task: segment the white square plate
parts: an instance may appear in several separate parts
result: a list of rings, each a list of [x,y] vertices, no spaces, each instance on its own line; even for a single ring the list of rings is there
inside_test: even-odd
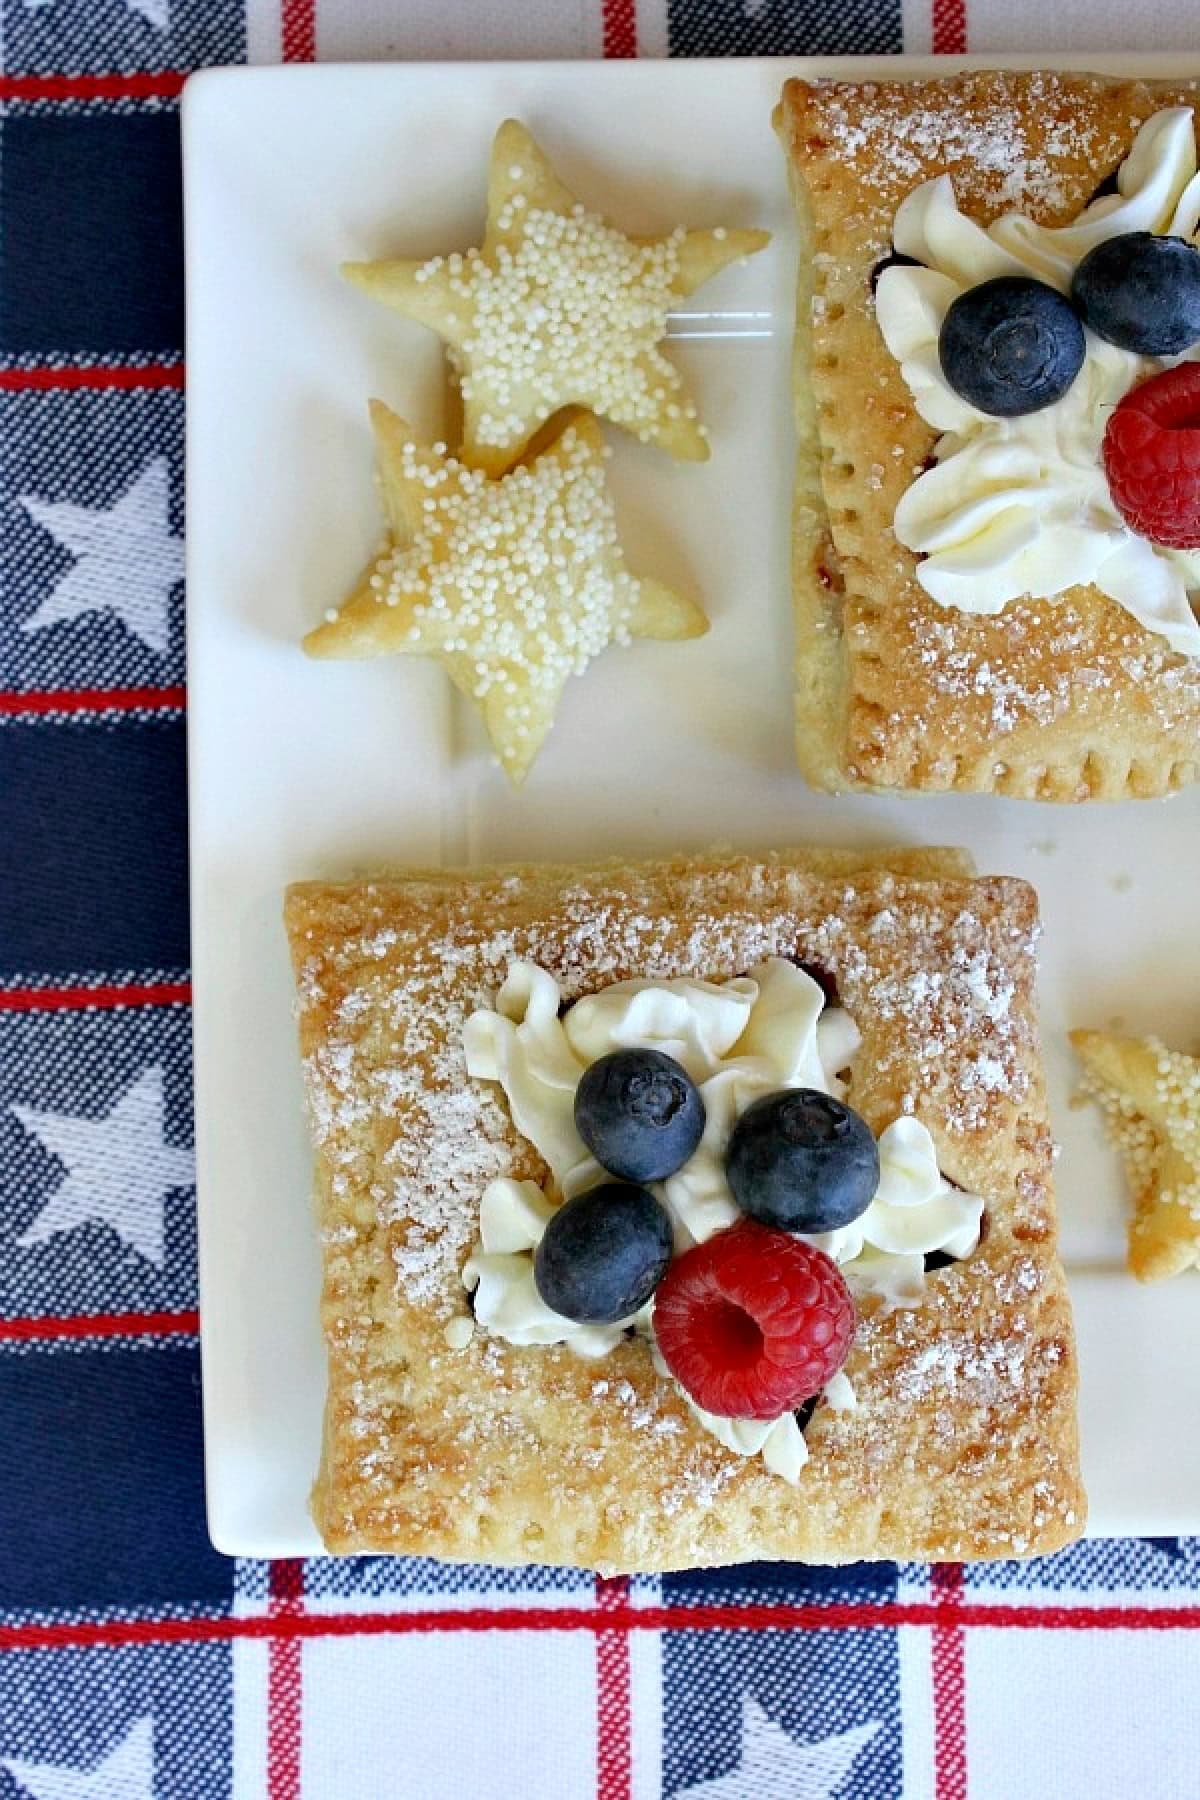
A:
[[[786,74],[931,74],[927,60],[369,66],[217,71],[192,79],[184,100],[188,281],[188,537],[191,825],[197,1147],[209,1523],[220,1550],[264,1556],[317,1551],[305,1501],[317,1458],[325,1371],[316,1315],[319,1277],[281,901],[286,882],[392,863],[468,862],[735,845],[965,843],[983,870],[1024,875],[1040,889],[1046,926],[1041,1001],[1056,1130],[1063,1234],[1081,1341],[1084,1453],[1093,1534],[1170,1534],[1200,1529],[1200,1444],[1180,1423],[1200,1415],[1194,1280],[1145,1291],[1123,1273],[1122,1183],[1092,1110],[1072,1111],[1068,1025],[1116,1021],[1189,1045],[1196,1031],[1195,895],[1200,889],[1200,792],[1163,803],[1063,809],[995,798],[833,799],[810,793],[793,765],[787,552],[792,450],[788,386],[795,251],[783,166],[769,117]],[[479,241],[490,137],[507,114],[526,120],[578,195],[636,233],[721,223],[770,227],[772,248],[708,285],[678,325],[678,349],[713,437],[711,463],[682,467],[614,432],[613,480],[631,567],[701,592],[714,628],[697,644],[612,650],[570,687],[549,744],[519,795],[491,764],[474,717],[432,662],[308,663],[297,642],[355,577],[379,533],[365,401],[377,394],[435,437],[441,427],[441,345],[339,280],[341,259],[446,251]],[[1076,57],[1073,65],[1165,74],[1165,62]]]

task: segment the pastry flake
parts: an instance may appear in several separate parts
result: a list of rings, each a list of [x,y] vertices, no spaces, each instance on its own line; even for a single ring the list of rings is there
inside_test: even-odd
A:
[[[523,781],[551,726],[565,682],[611,643],[627,644],[635,638],[682,639],[702,635],[709,624],[697,605],[653,580],[633,578],[625,568],[605,479],[605,448],[599,426],[588,414],[576,414],[534,460],[495,481],[447,456],[444,446],[420,444],[404,421],[377,400],[371,410],[390,538],[380,558],[347,599],[304,639],[306,653],[317,658],[364,658],[390,654],[432,655],[442,661],[455,686],[478,705],[497,756],[514,785]]]
[[[415,872],[394,879],[293,887],[286,908],[316,1159],[329,1375],[323,1454],[312,1507],[328,1549],[652,1571],[778,1557],[831,1563],[869,1557],[986,1557],[1048,1551],[1078,1535],[1084,1518],[1075,1427],[1076,1349],[1055,1240],[1052,1162],[1033,1006],[1034,895],[1021,882],[972,879],[957,852],[900,851],[874,856],[822,851],[739,858]],[[847,1097],[874,1131],[910,1112],[926,1124],[948,1177],[988,1203],[983,1241],[966,1262],[928,1271],[920,1299],[896,1306],[866,1295],[846,1371],[857,1405],[821,1405],[803,1429],[808,1455],[795,1487],[751,1443],[725,1443],[698,1419],[640,1342],[622,1337],[597,1361],[545,1341],[515,1346],[470,1323],[462,1272],[479,1239],[481,1196],[496,1181],[535,1201],[548,1167],[517,1128],[497,1084],[467,1076],[465,1021],[493,1001],[515,963],[536,963],[574,1000],[635,977],[731,980],[773,956],[793,957],[826,975],[862,1034]]]
[[[1109,1135],[1122,1154],[1135,1208],[1129,1227],[1127,1264],[1140,1281],[1156,1282],[1200,1265],[1200,1059],[1168,1050],[1155,1039],[1143,1040],[1080,1029],[1069,1035],[1086,1071],[1083,1091],[1101,1106]]]
[[[676,230],[664,238],[633,238],[582,207],[560,181],[526,127],[510,119],[498,129],[491,154],[486,232],[480,248],[425,260],[392,260],[344,265],[344,274],[368,294],[437,331],[446,342],[461,391],[464,420],[464,462],[497,476],[514,465],[542,425],[564,406],[584,406],[681,459],[704,460],[709,454],[706,436],[679,371],[659,347],[673,306],[725,266],[764,247],[770,236],[758,230]]]
[[[925,372],[936,386],[937,323],[961,282],[1029,274],[1028,257],[1044,257],[1038,276],[1062,291],[1071,284],[1059,239],[1130,156],[1140,129],[1156,114],[1195,108],[1195,85],[1112,81],[1085,75],[978,72],[930,82],[788,82],[776,120],[788,157],[802,242],[794,389],[800,445],[793,530],[798,760],[811,782],[826,789],[994,791],[1059,801],[1158,795],[1191,783],[1200,771],[1200,663],[1093,583],[1066,584],[1046,566],[1031,587],[1047,597],[999,599],[994,613],[963,611],[928,592],[921,578],[945,584],[972,577],[970,558],[947,548],[966,515],[946,494],[945,451],[964,454],[949,412],[930,423],[913,399]],[[1191,640],[1186,606],[1163,586],[1176,564],[1139,539],[1137,572],[1114,556],[1104,581],[1133,599],[1144,621],[1156,612],[1178,646]],[[1032,481],[1039,529],[1051,502],[1039,450],[1021,462],[1012,446],[983,476],[973,519],[996,507],[994,487]],[[1059,407],[1033,414],[1033,438],[1060,412],[1088,403],[1126,353],[1091,338],[1087,363]],[[912,274],[927,303],[892,324],[893,355],[876,316],[875,287]],[[988,568],[1025,554],[1019,505],[998,517],[982,553]],[[1097,440],[1077,468],[1080,519],[1092,518],[1086,494],[1104,484]],[[897,268],[892,248],[908,258],[936,243],[938,267]],[[1069,504],[1055,555],[1071,567]],[[1022,223],[1012,242],[997,221],[1020,214]],[[1164,229],[1158,217],[1131,220],[1140,229]],[[961,251],[967,258],[957,278],[945,274]],[[1113,512],[1113,543],[1123,528]]]

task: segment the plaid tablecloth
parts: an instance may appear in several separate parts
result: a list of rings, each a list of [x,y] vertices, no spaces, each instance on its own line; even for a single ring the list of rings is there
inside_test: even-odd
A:
[[[1199,5],[1191,0],[641,0],[179,0],[0,0],[0,1535],[0,1800],[178,1800],[210,1797],[579,1800],[588,1795],[970,1800],[1200,1794],[1193,1723],[1200,1676],[1200,1543],[1156,1540],[1090,1544],[1042,1564],[969,1570],[871,1565],[834,1573],[764,1566],[627,1583],[545,1571],[446,1570],[418,1561],[233,1563],[210,1549],[203,1524],[191,1142],[185,843],[182,284],[177,94],[189,68],[245,60],[1013,49],[1195,47]]]

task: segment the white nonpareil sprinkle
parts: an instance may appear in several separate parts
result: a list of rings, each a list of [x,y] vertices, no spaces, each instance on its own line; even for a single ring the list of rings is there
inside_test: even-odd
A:
[[[501,688],[517,718],[517,735],[528,736],[535,725],[533,715],[553,700],[567,675],[580,672],[609,642],[629,643],[629,622],[638,598],[638,583],[622,567],[614,510],[605,487],[603,458],[571,427],[552,451],[496,482],[452,462],[432,470],[414,443],[403,445],[401,471],[405,480],[434,490],[423,502],[421,523],[410,546],[379,561],[377,598],[386,604],[421,590],[409,638],[467,658],[476,699]]]
[[[1093,1073],[1086,1074],[1081,1090],[1100,1105],[1109,1137],[1122,1155],[1131,1187],[1140,1196],[1157,1181],[1165,1166],[1164,1150],[1177,1152],[1171,1160],[1172,1182],[1159,1188],[1156,1198],[1162,1203],[1176,1203],[1200,1220],[1200,1066],[1194,1058],[1170,1051],[1153,1040],[1147,1040],[1157,1052],[1155,1099],[1166,1128],[1161,1132],[1138,1109],[1134,1100]]]
[[[547,416],[570,399],[588,399],[597,410],[648,440],[667,393],[678,387],[678,372],[657,347],[666,330],[685,232],[679,227],[666,238],[641,245],[579,206],[567,214],[527,206],[524,197],[516,194],[501,208],[494,223],[500,232],[512,234],[485,257],[475,250],[462,257],[435,257],[416,272],[420,281],[441,273],[471,310],[471,325],[460,346],[467,369],[461,383],[464,402],[479,406],[475,429],[480,442],[501,448],[522,440],[532,410]],[[694,408],[685,404],[682,416],[695,417]]]

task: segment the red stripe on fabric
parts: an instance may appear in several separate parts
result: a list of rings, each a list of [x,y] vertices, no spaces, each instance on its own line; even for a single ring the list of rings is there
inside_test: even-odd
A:
[[[271,1643],[268,1662],[267,1721],[267,1780],[268,1800],[301,1800],[302,1692],[302,1640],[298,1637],[280,1637]],[[268,1621],[297,1620],[303,1617],[304,1562],[290,1559],[271,1563],[268,1581]]]
[[[20,1342],[119,1336],[158,1335],[196,1335],[199,1330],[199,1315],[195,1310],[171,1312],[138,1312],[89,1315],[0,1318],[0,1342]]]
[[[963,54],[967,47],[966,0],[932,0],[932,47],[935,54]]]
[[[934,1728],[935,1800],[967,1800],[967,1760],[965,1694],[964,1576],[961,1564],[935,1565],[931,1571],[931,1587],[943,1619],[935,1622],[932,1632],[932,1660]]]
[[[155,72],[77,74],[29,74],[0,76],[0,101],[49,101],[171,98],[179,95],[188,72],[167,70]]]
[[[185,365],[179,362],[138,365],[65,365],[0,368],[0,391],[50,391],[85,389],[91,391],[148,389],[183,389],[185,385]]]
[[[462,1632],[700,1630],[763,1631],[891,1629],[900,1626],[1052,1630],[1200,1630],[1200,1605],[1176,1607],[1126,1606],[1087,1607],[973,1604],[956,1607],[943,1603],[647,1606],[610,1609],[559,1607],[405,1611],[394,1613],[301,1614],[260,1617],[155,1618],[0,1625],[0,1650],[109,1646],[175,1642],[292,1639]]]
[[[602,1624],[596,1635],[597,1709],[597,1800],[632,1800],[632,1713],[629,1633],[624,1630],[605,1630]],[[596,1580],[596,1604],[601,1617],[629,1611],[629,1580],[624,1578]]]
[[[25,1012],[71,1010],[110,1009],[147,1005],[152,1006],[186,1005],[191,1003],[192,991],[190,982],[61,987],[0,989],[0,1012]]]
[[[282,57],[285,62],[312,62],[316,60],[316,0],[283,0],[282,15]]]
[[[638,55],[637,39],[636,0],[603,0],[602,12],[603,54],[605,58],[632,58]]]
[[[0,691],[0,715],[17,716],[34,716],[81,712],[180,710],[186,706],[186,688],[181,685],[170,686],[104,689],[80,689]]]

